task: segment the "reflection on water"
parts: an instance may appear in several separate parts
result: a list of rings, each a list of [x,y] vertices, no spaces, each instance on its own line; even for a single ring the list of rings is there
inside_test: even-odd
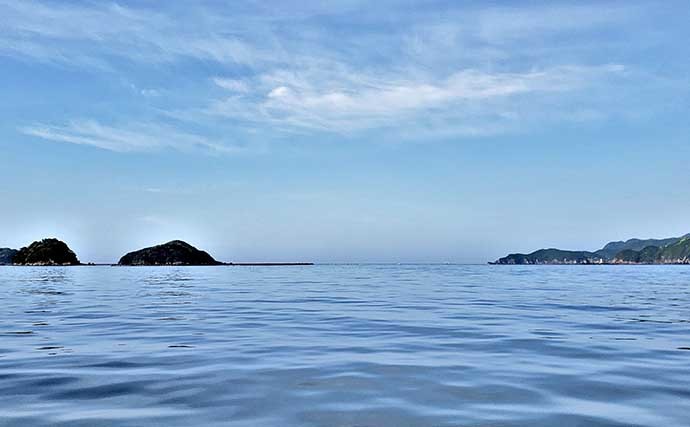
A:
[[[363,266],[352,265],[287,268],[121,268],[99,267],[53,268],[0,267],[0,426],[60,425],[159,426],[213,425],[217,426],[686,426],[690,415],[690,392],[685,380],[690,377],[690,269],[683,266],[645,267],[601,266]]]

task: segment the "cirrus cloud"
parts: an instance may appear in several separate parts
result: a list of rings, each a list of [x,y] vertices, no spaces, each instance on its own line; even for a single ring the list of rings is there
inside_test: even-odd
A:
[[[199,150],[210,153],[234,153],[243,151],[243,148],[217,142],[201,136],[182,132],[173,128],[154,123],[138,123],[125,127],[108,126],[92,120],[84,120],[82,121],[73,121],[65,125],[52,125],[38,124],[25,127],[20,130],[25,134],[47,140],[94,147],[110,151],[123,153],[132,152],[150,152],[170,148],[180,151],[186,151]]]
[[[465,120],[470,113],[476,115],[482,110],[494,117],[511,108],[511,97],[537,97],[542,95],[580,90],[603,79],[624,75],[625,67],[616,63],[599,66],[561,66],[518,73],[490,73],[473,70],[458,71],[443,79],[401,79],[367,76],[348,71],[341,74],[316,70],[303,74],[280,71],[258,77],[253,85],[256,89],[251,93],[236,94],[213,104],[208,110],[210,114],[236,119],[296,128],[343,132],[394,125],[420,114],[431,113],[444,117],[452,117]],[[476,134],[477,126],[465,126]]]
[[[625,51],[625,38],[639,30],[634,23],[649,11],[642,5],[552,3],[515,7],[497,7],[471,3],[447,8],[443,18],[424,7],[384,1],[373,5],[359,0],[316,5],[260,4],[240,1],[220,6],[212,2],[181,2],[152,7],[141,4],[78,1],[58,4],[35,0],[18,1],[0,0],[0,56],[91,71],[104,80],[117,79],[139,88],[137,99],[120,99],[113,108],[48,120],[39,116],[30,119],[40,124],[20,129],[23,133],[46,139],[125,152],[196,147],[215,152],[237,152],[236,147],[209,135],[273,139],[296,132],[306,135],[384,130],[389,134],[424,139],[425,135],[464,136],[511,132],[530,123],[557,123],[568,120],[593,121],[649,106],[636,104],[635,91],[653,81],[629,74],[636,67],[619,56],[614,63],[599,51],[610,43]],[[614,29],[621,35],[604,40],[596,34]],[[381,19],[376,12],[385,10],[394,20]],[[100,88],[92,88],[95,99]]]

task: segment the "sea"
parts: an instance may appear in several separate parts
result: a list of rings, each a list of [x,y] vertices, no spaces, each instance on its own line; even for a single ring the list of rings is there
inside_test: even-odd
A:
[[[528,427],[623,426],[686,427],[690,425],[690,266],[317,265],[282,267],[0,267],[0,426],[279,426],[370,427],[441,426]]]

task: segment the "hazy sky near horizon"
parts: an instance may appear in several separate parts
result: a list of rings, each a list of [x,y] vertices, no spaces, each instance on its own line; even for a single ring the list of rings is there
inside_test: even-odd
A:
[[[0,246],[18,247],[50,235],[66,240],[83,261],[112,262],[128,250],[181,238],[226,261],[287,261],[484,262],[512,252],[548,247],[595,250],[608,241],[636,237],[665,237],[690,233],[690,42],[690,9],[687,2],[393,1],[290,2],[286,1],[0,1]]]

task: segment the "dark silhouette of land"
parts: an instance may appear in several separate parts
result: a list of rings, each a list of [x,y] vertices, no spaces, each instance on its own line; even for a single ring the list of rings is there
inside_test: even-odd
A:
[[[35,266],[72,266],[79,265],[94,266],[99,265],[116,266],[308,266],[314,264],[310,262],[267,262],[245,263],[226,263],[215,260],[211,255],[181,240],[177,240],[127,253],[119,260],[118,264],[96,264],[92,263],[82,264],[72,250],[63,242],[54,238],[49,238],[34,242],[30,245],[19,250],[4,248],[0,248],[0,265]]]
[[[690,233],[680,237],[661,239],[633,239],[608,243],[603,248],[593,252],[563,250],[552,248],[538,250],[529,254],[514,253],[489,264],[690,264]]]

